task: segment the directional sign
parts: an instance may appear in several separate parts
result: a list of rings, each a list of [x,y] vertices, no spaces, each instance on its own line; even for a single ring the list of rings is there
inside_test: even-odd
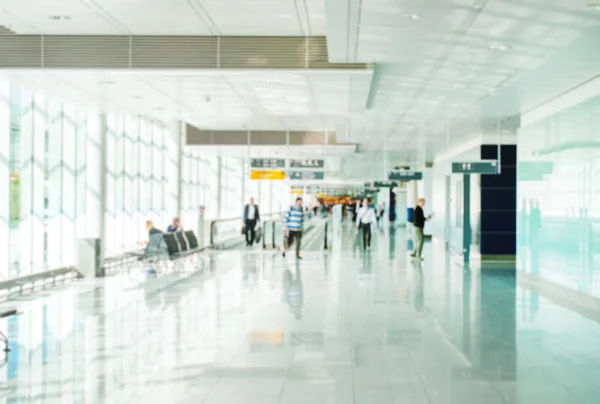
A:
[[[256,158],[252,158],[250,162],[251,168],[263,168],[270,169],[281,168],[285,168],[285,160],[283,159]]]
[[[423,179],[423,172],[415,171],[406,171],[403,170],[399,171],[393,171],[388,173],[388,180],[404,181],[421,180]]]
[[[286,175],[285,171],[280,171],[260,170],[252,170],[250,173],[250,180],[286,180]]]
[[[322,171],[288,171],[288,175],[289,179],[294,180],[323,180],[324,178],[324,174],[326,174]]]
[[[452,173],[457,174],[499,174],[498,166],[498,162],[495,160],[484,161],[468,161],[452,162]]]
[[[364,191],[367,194],[373,194],[379,192],[379,190],[381,189],[372,187],[370,188],[365,188]]]
[[[312,168],[316,169],[320,168],[324,168],[325,164],[325,160],[321,159],[291,159],[290,162],[290,168]]]
[[[376,181],[372,184],[376,188],[390,188],[397,187],[398,185],[398,183],[394,181]]]

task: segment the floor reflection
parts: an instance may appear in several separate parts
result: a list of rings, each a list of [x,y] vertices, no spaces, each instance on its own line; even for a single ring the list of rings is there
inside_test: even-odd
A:
[[[555,304],[545,297],[517,285],[514,269],[465,268],[456,264],[436,243],[426,243],[427,260],[420,264],[408,260],[405,230],[391,228],[376,232],[371,252],[356,248],[356,231],[342,225],[335,230],[330,252],[308,251],[302,261],[282,258],[278,253],[249,250],[216,252],[202,257],[202,265],[177,272],[133,273],[97,281],[86,281],[16,302],[23,314],[0,321],[0,329],[9,336],[11,352],[0,372],[5,403],[226,403],[410,403],[461,404],[597,403],[600,354],[596,348],[600,324]]]

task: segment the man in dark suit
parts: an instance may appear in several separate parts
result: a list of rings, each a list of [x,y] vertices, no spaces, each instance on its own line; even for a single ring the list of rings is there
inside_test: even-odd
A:
[[[254,242],[256,234],[256,228],[257,224],[260,220],[259,206],[254,203],[254,198],[250,198],[249,204],[245,205],[243,217],[244,221],[246,242],[247,246],[252,246]]]
[[[426,202],[424,198],[420,198],[416,207],[414,211],[414,217],[413,221],[415,233],[416,240],[415,247],[411,255],[412,257],[418,259],[416,260],[423,261],[422,253],[424,242],[424,230],[425,222],[429,220],[429,217],[425,217],[424,213],[423,208]]]

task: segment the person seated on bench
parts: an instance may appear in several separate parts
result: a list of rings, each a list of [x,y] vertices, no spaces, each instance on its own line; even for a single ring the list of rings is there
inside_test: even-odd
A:
[[[155,227],[151,220],[147,220],[146,225],[148,232],[148,236],[149,238],[142,259],[158,258],[163,257],[168,257],[169,255],[166,243],[163,236],[163,232]]]
[[[155,227],[152,221],[151,220],[147,220],[146,223],[146,228],[148,232],[148,235],[151,236],[154,234],[162,234],[163,232]]]
[[[184,231],[180,221],[179,217],[174,217],[173,220],[172,224],[169,225],[167,229],[167,232],[171,233]]]

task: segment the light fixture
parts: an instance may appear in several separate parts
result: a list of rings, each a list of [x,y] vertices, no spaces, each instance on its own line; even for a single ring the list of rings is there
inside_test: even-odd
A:
[[[489,47],[490,50],[495,51],[506,51],[511,50],[511,46],[503,44],[490,44]]]
[[[114,81],[110,80],[104,80],[100,81],[100,84],[109,85],[114,85],[115,83]]]
[[[136,95],[131,98],[138,100],[144,99],[143,98],[143,96],[139,95]]]
[[[421,18],[419,14],[406,14],[402,16],[406,19],[419,20]]]
[[[47,18],[54,21],[67,20],[71,20],[71,18],[70,16],[52,15]]]

